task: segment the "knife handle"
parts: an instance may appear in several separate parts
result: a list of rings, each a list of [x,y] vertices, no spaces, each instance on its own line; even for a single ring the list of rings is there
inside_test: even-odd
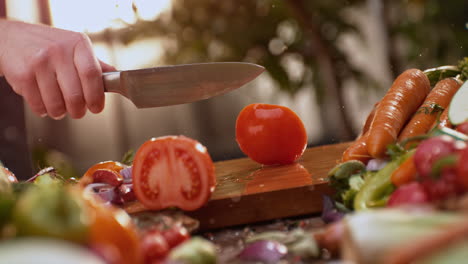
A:
[[[120,72],[118,71],[114,72],[106,72],[102,74],[104,85],[104,91],[107,92],[113,92],[123,94],[120,83]]]

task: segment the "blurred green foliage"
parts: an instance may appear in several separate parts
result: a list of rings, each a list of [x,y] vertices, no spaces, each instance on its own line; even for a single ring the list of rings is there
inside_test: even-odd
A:
[[[64,153],[54,149],[41,145],[37,145],[32,149],[32,153],[33,167],[35,173],[47,167],[53,167],[59,175],[67,179],[74,178],[76,179],[80,177],[70,157],[69,157]]]
[[[448,1],[436,0],[411,0],[403,1],[386,1],[387,5],[385,10],[388,21],[390,43],[394,49],[398,49],[395,59],[399,61],[397,68],[394,72],[398,73],[409,67],[415,67],[423,69],[435,67],[443,65],[456,65],[458,61],[468,54],[468,18],[466,15],[468,12],[468,3],[464,0],[452,0]]]
[[[393,79],[407,68],[416,67],[423,69],[449,64],[454,64],[466,54],[468,40],[466,15],[468,7],[465,0],[400,0],[396,1],[374,0],[333,0],[318,0],[314,1],[302,0],[235,0],[173,0],[172,9],[153,21],[139,20],[125,29],[110,32],[114,38],[126,44],[142,38],[157,37],[164,40],[164,52],[162,62],[166,64],[218,61],[244,61],[262,64],[280,89],[292,94],[304,87],[314,87],[318,105],[328,104],[321,110],[336,113],[334,120],[330,120],[330,115],[321,114],[321,123],[325,130],[325,134],[338,134],[340,140],[350,140],[358,131],[353,131],[352,120],[344,94],[346,81],[353,80],[363,89],[374,88],[385,89],[375,77],[351,63],[351,54],[344,52],[340,38],[349,33],[361,39],[365,46],[374,36],[363,39],[362,27],[358,27],[350,12],[359,10],[379,18],[383,26],[383,34],[388,44],[385,53],[386,61],[378,62],[390,66],[389,79]],[[327,123],[337,123],[339,128],[327,132]],[[108,31],[99,36],[93,35],[94,40],[110,36]],[[134,11],[138,17],[138,9],[135,4]]]

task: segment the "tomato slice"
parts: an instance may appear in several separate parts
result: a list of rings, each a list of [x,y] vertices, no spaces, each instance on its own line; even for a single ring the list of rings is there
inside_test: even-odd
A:
[[[117,161],[105,161],[96,164],[89,168],[85,173],[80,179],[78,184],[83,187],[86,186],[94,181],[94,176],[93,178],[94,173],[98,170],[110,170],[115,172],[122,178],[123,178],[120,174],[121,170],[127,166]]]
[[[236,139],[240,148],[248,157],[257,162],[266,165],[287,164],[292,163],[301,157],[307,145],[307,135],[306,130],[300,118],[290,109],[283,106],[267,104],[252,104],[247,106],[240,112],[236,121]]]
[[[184,136],[167,136],[152,139],[146,142],[138,149],[133,162],[132,175],[134,187],[134,191],[138,200],[149,209],[156,210],[174,206],[184,210],[194,210],[199,208],[207,202],[214,189],[216,182],[213,163],[205,147],[197,141]]]

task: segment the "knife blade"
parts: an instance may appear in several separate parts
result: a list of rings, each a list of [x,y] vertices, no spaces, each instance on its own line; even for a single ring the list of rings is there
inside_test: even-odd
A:
[[[134,70],[105,73],[103,74],[104,84],[106,92],[111,92],[118,93],[128,98],[138,108],[156,107],[188,103],[206,99],[226,93],[240,87],[254,79],[264,71],[264,67],[252,63],[236,62],[216,62],[210,63],[186,64]]]

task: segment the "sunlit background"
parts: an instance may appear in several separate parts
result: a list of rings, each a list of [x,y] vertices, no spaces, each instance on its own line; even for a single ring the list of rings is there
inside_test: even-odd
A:
[[[39,164],[60,162],[72,172],[80,174],[93,164],[105,160],[119,160],[126,151],[136,148],[151,137],[173,134],[183,134],[196,139],[206,145],[214,160],[221,160],[243,156],[235,141],[234,127],[237,114],[247,104],[259,102],[285,105],[293,109],[303,121],[308,133],[310,146],[351,140],[358,134],[363,121],[374,104],[384,93],[396,76],[406,68],[415,67],[423,69],[446,64],[455,64],[466,52],[467,35],[465,16],[467,7],[462,0],[446,1],[400,1],[366,0],[359,1],[245,0],[98,0],[65,1],[57,0],[6,0],[7,17],[34,23],[45,23],[60,28],[88,33],[98,57],[122,70],[173,64],[215,61],[246,61],[264,65],[268,70],[253,82],[231,93],[205,101],[184,105],[138,110],[129,102],[118,95],[106,94],[106,106],[103,113],[96,115],[89,113],[81,120],[66,119],[59,121],[38,118],[27,111],[28,137],[36,168]]]

